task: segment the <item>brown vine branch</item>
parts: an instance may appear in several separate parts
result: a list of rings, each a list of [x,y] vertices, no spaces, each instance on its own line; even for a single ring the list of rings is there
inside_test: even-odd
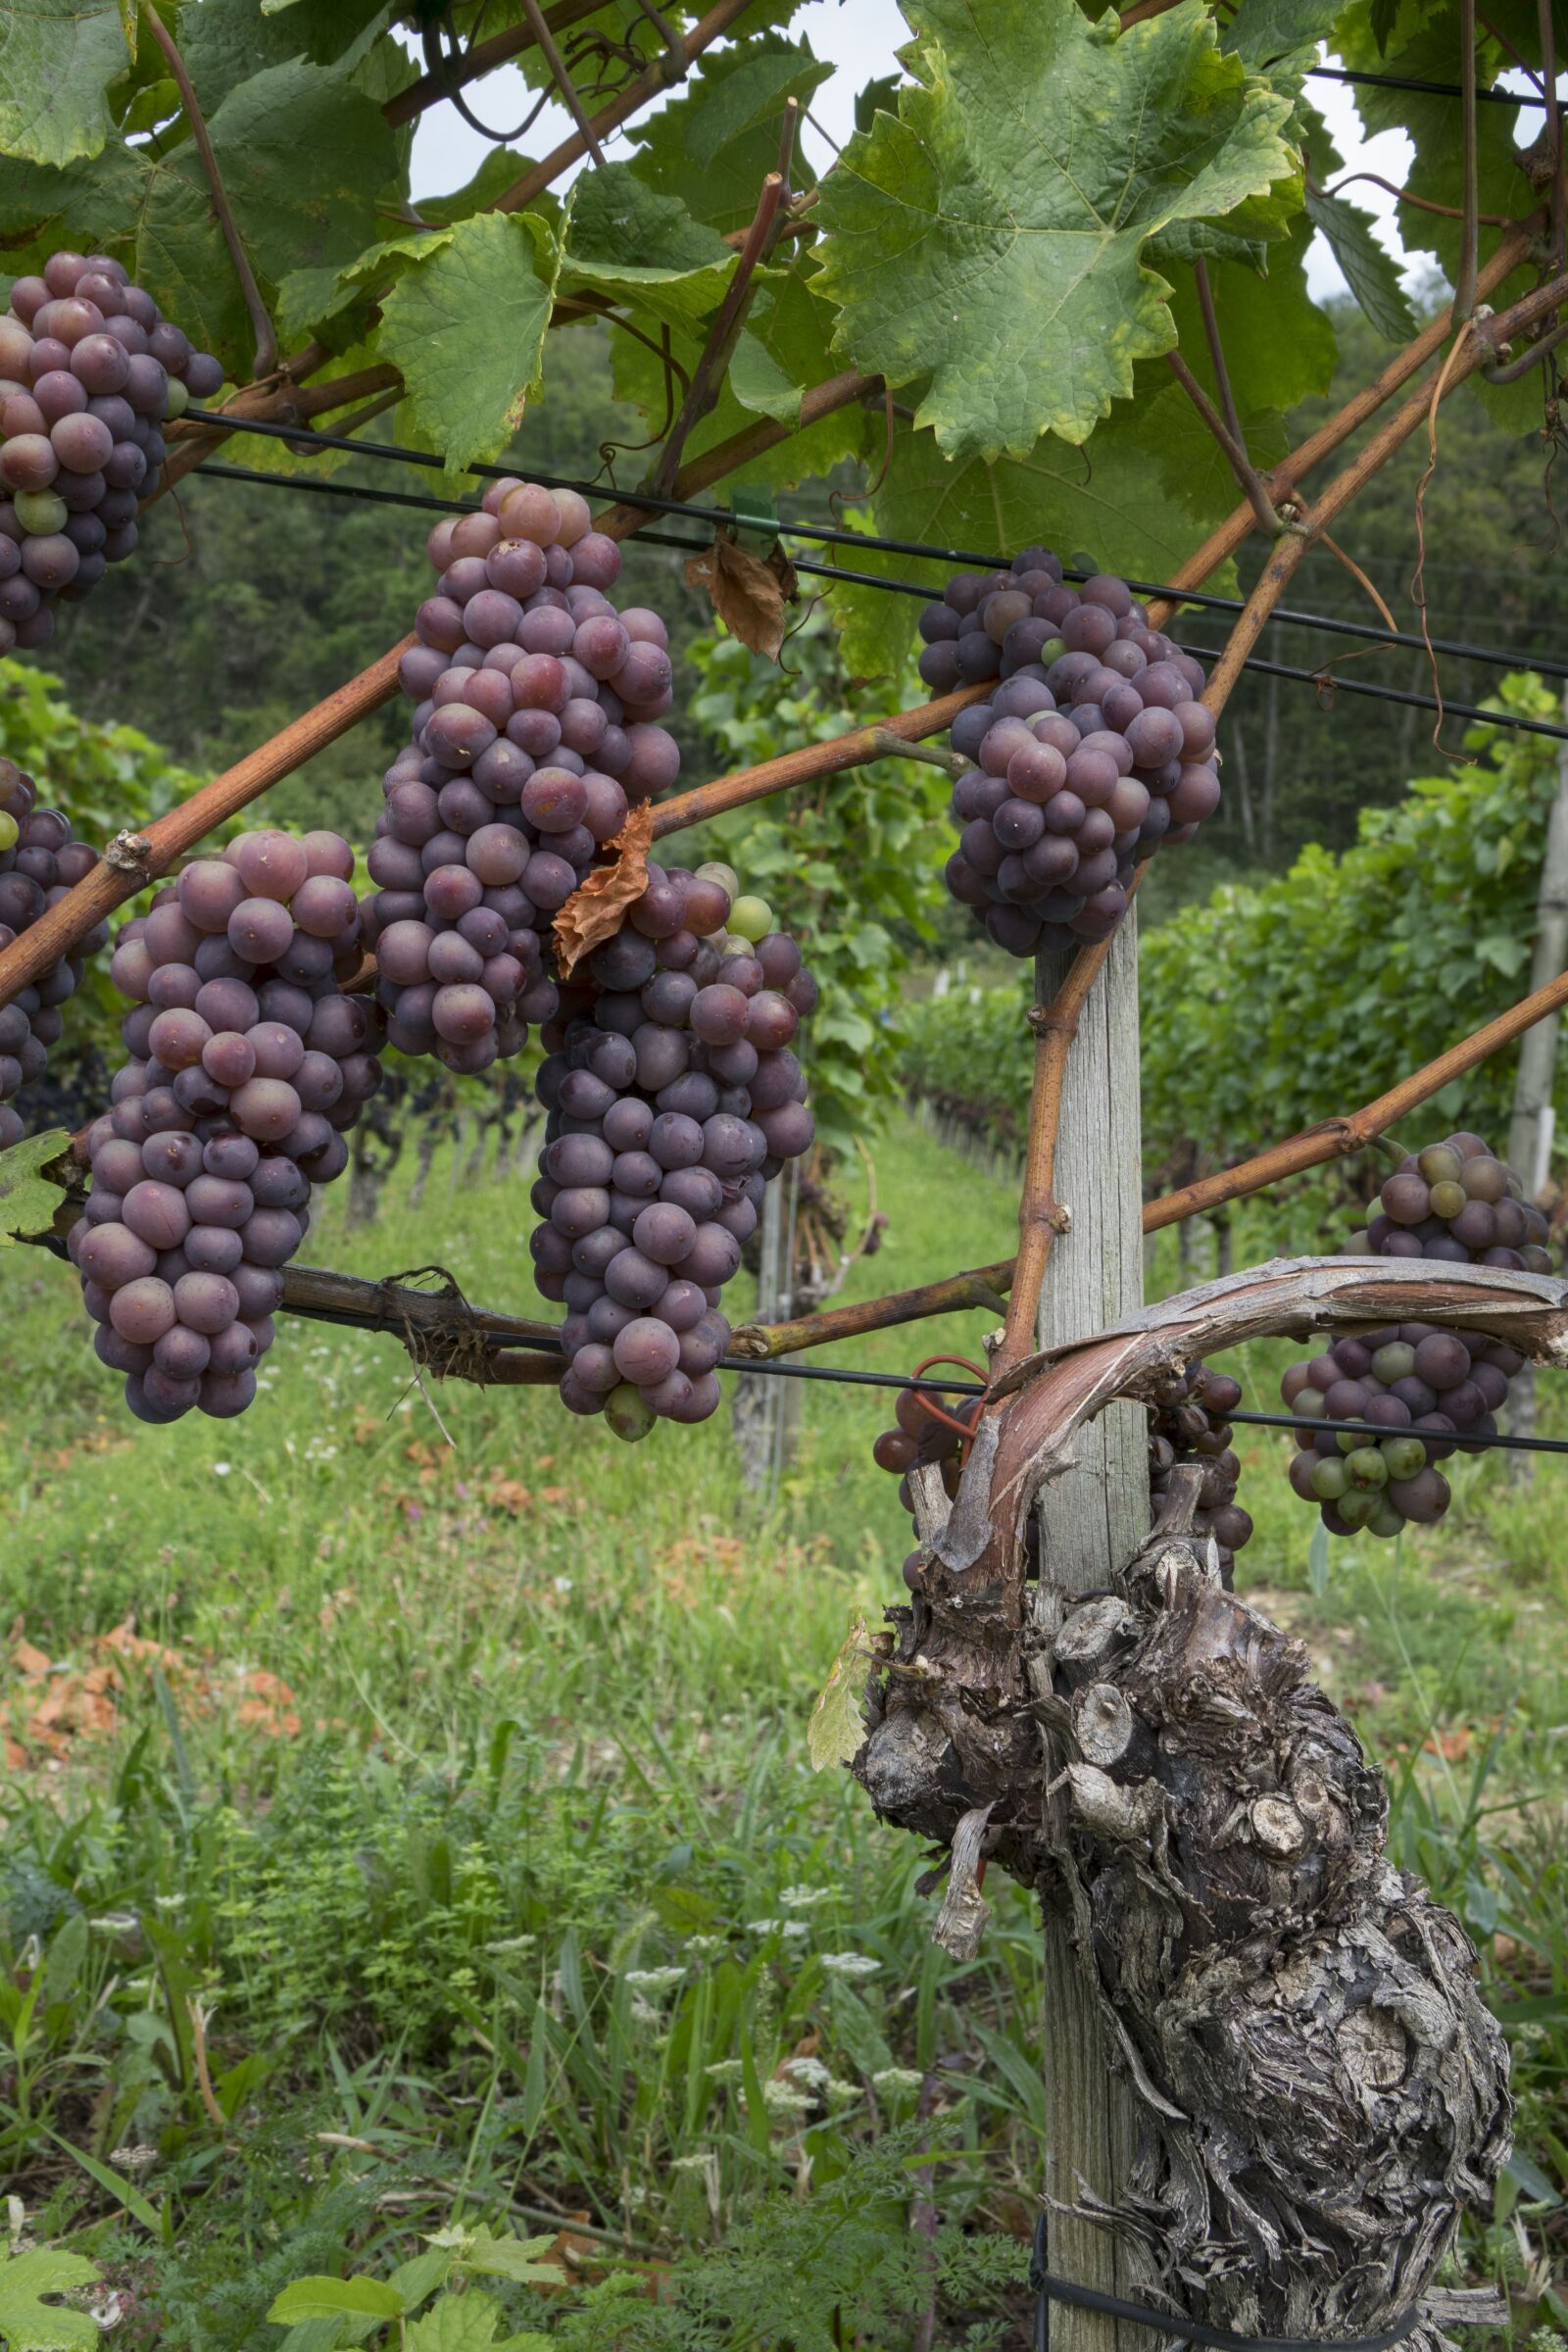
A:
[[[1540,82],[1544,98],[1546,118],[1545,128],[1547,155],[1551,172],[1550,259],[1552,267],[1561,268],[1564,258],[1565,201],[1568,197],[1565,187],[1560,105],[1556,88],[1555,35],[1551,0],[1538,0],[1538,24],[1542,53],[1542,71]]]
[[[654,473],[652,488],[657,496],[670,497],[679,474],[681,454],[691,430],[712,407],[754,295],[756,270],[767,248],[785,191],[785,178],[778,170],[765,175],[757,209],[728,287],[713,319],[680,408]]]
[[[1462,217],[1461,247],[1452,307],[1455,319],[1468,322],[1475,308],[1479,246],[1479,178],[1477,116],[1476,0],[1460,0],[1460,68],[1462,146]]]
[[[1226,362],[1212,291],[1204,259],[1200,254],[1194,264],[1196,285],[1223,417],[1234,453],[1232,464],[1261,528],[1266,535],[1277,535],[1283,525],[1266,489],[1247,451],[1245,436]]]
[[[537,0],[521,0],[524,17],[545,59],[558,91],[573,121],[596,166],[603,167],[605,158],[593,125],[554,39]]]
[[[256,339],[254,375],[259,380],[274,372],[277,361],[276,332],[262,297],[236,223],[197,96],[177,46],[151,0],[141,0],[142,17],[162,52],[177,88],[208,183],[212,204],[242,292]]]
[[[668,86],[674,76],[672,61],[666,57],[648,69],[589,120],[592,134],[602,140],[643,105]],[[508,213],[522,210],[564,171],[587,152],[587,140],[581,131],[574,134],[529,171],[499,198],[494,209]],[[698,56],[725,33],[750,4],[752,0],[719,0],[681,42],[682,71],[688,70]]]
[[[1259,527],[1274,537],[1283,526],[1264,486],[1251,464],[1244,445],[1235,437],[1179,352],[1174,349],[1166,355],[1168,365],[1204,424],[1222,450],[1241,488],[1249,500]]]
[[[427,108],[450,97],[455,89],[485,75],[536,44],[534,28],[525,21],[493,35],[487,40],[470,46],[460,59],[449,59],[444,71],[427,73],[382,105],[383,118],[395,128],[410,122]],[[596,12],[603,0],[560,0],[543,14],[552,34],[562,34]]]
[[[1373,172],[1359,171],[1345,176],[1330,188],[1316,192],[1328,197],[1338,196],[1346,188],[1359,181],[1375,184],[1403,204],[1443,218],[1463,220],[1463,208],[1447,206],[1416,195]],[[1507,228],[1516,225],[1507,215],[1477,214],[1478,221],[1484,225]]]
[[[881,388],[881,378],[847,370],[803,394],[798,421],[792,426],[764,416],[693,459],[678,473],[670,495],[683,500],[692,498],[717,480],[822,418]],[[594,519],[594,528],[615,538],[629,537],[653,518],[642,510],[622,505],[608,509]]]
[[[780,791],[852,769],[872,759],[897,755],[902,745],[944,730],[967,705],[986,698],[994,689],[986,684],[966,687],[935,701],[698,786],[659,805],[654,811],[653,837],[657,840]]]
[[[1269,485],[1277,503],[1313,468],[1342,446],[1447,343],[1453,322],[1451,311],[1446,310],[1387,364],[1369,383],[1269,473]],[[1244,501],[1178,571],[1172,584],[1176,588],[1198,588],[1242,546],[1255,526],[1251,507]],[[1515,224],[1478,274],[1477,297],[1486,299],[1530,254],[1542,221],[1540,216]],[[1163,628],[1179,599],[1154,600],[1150,607],[1151,624]]]
[[[138,834],[121,836],[91,872],[0,954],[0,1004],[40,977],[101,920],[197,846],[205,836],[393,697],[398,689],[398,661],[416,642],[411,635],[284,729]]]

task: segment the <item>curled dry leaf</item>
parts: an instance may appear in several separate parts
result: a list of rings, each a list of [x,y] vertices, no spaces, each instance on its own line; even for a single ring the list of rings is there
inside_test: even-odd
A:
[[[554,932],[561,977],[568,978],[587,953],[619,930],[624,912],[646,888],[648,857],[653,837],[653,806],[644,802],[632,809],[624,826],[607,846],[614,855],[612,861],[594,868],[556,913]]]
[[[718,535],[710,548],[687,561],[686,578],[689,585],[708,588],[716,613],[728,629],[750,649],[777,662],[786,633],[786,609],[798,594],[795,568],[777,544],[763,561],[746,552],[725,534]]]

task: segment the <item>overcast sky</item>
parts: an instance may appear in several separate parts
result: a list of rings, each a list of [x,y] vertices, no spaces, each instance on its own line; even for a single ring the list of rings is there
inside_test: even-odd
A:
[[[871,79],[892,70],[894,50],[909,36],[895,0],[807,0],[792,22],[791,32],[807,38],[817,57],[832,60],[836,71],[813,99],[811,113],[822,133],[808,124],[802,133],[808,154],[819,171],[832,156],[826,139],[842,144],[853,131],[855,95]],[[421,117],[414,147],[413,187],[416,199],[456,189],[473,175],[488,144],[465,123],[451,105],[442,103]],[[1344,85],[1320,80],[1312,92],[1349,172],[1366,169],[1401,185],[1411,155],[1407,141],[1396,131],[1363,140],[1349,90]],[[508,66],[467,90],[468,100],[481,119],[499,127],[520,122],[531,100],[518,70]],[[1393,253],[1404,256],[1395,223],[1396,202],[1381,189],[1364,182],[1355,189],[1352,200],[1376,216],[1379,235]],[[550,152],[573,127],[564,109],[552,103],[529,132],[523,151],[536,158]],[[1308,278],[1314,295],[1343,290],[1344,279],[1320,236],[1308,253]],[[1535,111],[1521,117],[1521,135],[1528,140],[1541,125]]]

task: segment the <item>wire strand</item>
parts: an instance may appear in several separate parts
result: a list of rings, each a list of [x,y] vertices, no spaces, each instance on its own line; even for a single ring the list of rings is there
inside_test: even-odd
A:
[[[1568,726],[1448,699],[1440,706],[1437,698],[1369,681],[1274,662],[1254,655],[1248,657],[1245,668],[1312,685],[1321,693],[1346,693],[1405,707],[1446,711],[1449,715],[1507,730],[1534,733],[1568,741]],[[450,514],[478,509],[409,492],[396,492],[208,463],[192,468],[194,475],[269,487],[281,487],[319,495],[405,507]],[[794,567],[802,574],[929,599],[929,592],[917,584],[800,558]],[[656,530],[638,534],[643,543],[691,554],[704,553],[704,543]],[[1220,649],[1191,643],[1186,650],[1213,661]],[[1300,625],[1322,625],[1314,615],[1294,615]],[[1419,646],[1419,640],[1396,640]],[[1534,666],[1525,660],[1518,666]]]
[[[780,536],[949,564],[1004,568],[1011,559],[991,553],[874,536],[815,522],[778,519]],[[368,442],[257,419],[234,418],[230,429],[287,441],[297,451],[302,445],[442,469],[445,461],[399,445]],[[1268,616],[1270,620],[1426,654],[1422,637],[1358,620],[1281,606]],[[1568,678],[1568,660],[1443,638],[1432,640],[1432,650],[1505,670],[1524,667],[1542,674]],[[721,528],[736,520],[731,510],[628,490],[613,492],[618,503]],[[1241,612],[1245,600],[1130,577],[1126,584],[1138,595],[1218,612]],[[937,601],[938,586],[796,562],[798,569]],[[462,510],[460,502],[331,484],[332,493],[448,514]],[[192,470],[257,481],[308,484],[311,477],[284,475],[204,463]],[[574,478],[536,473],[531,477],[547,488],[574,490],[585,496],[606,495],[604,486]],[[481,478],[511,478],[506,467],[478,465],[461,469]],[[222,413],[191,410],[186,414],[204,422],[224,423]],[[1081,567],[1063,565],[1063,577],[1081,581],[1092,575]],[[644,532],[638,535],[652,544],[688,545]]]

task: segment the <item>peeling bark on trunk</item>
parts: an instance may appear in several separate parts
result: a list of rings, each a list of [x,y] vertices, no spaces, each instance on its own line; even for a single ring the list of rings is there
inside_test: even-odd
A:
[[[1025,1365],[981,1430],[951,1511],[937,1485],[916,1483],[922,1589],[892,1615],[897,1646],[867,1693],[867,1738],[852,1767],[882,1816],[955,1850],[939,1941],[971,1949],[981,1855],[1037,1889],[1047,1918],[1063,1918],[1137,2100],[1140,2135],[1132,2181],[1115,2211],[1080,2197],[1075,2208],[1120,2235],[1171,2313],[1250,2334],[1339,2337],[1378,2333],[1413,2304],[1424,2307],[1416,2351],[1442,2343],[1440,2302],[1426,2293],[1465,2210],[1487,2207],[1510,2139],[1505,2048],[1477,1987],[1474,1952],[1457,1922],[1385,1857],[1387,1789],[1348,1725],[1310,1679],[1306,1651],[1220,1584],[1217,1553],[1189,1533],[1200,1473],[1175,1472],[1163,1521],[1106,1594],[1085,1598],[1052,1634],[1029,1625],[1024,1581],[1053,1526],[1050,1485],[1074,1460],[1073,1434],[1110,1399],[1151,1394],[1171,1367],[1250,1335],[1418,1319],[1489,1330],[1541,1360],[1568,1356],[1568,1288],[1510,1271],[1351,1259],[1275,1262],[1151,1307],[1113,1332]]]

